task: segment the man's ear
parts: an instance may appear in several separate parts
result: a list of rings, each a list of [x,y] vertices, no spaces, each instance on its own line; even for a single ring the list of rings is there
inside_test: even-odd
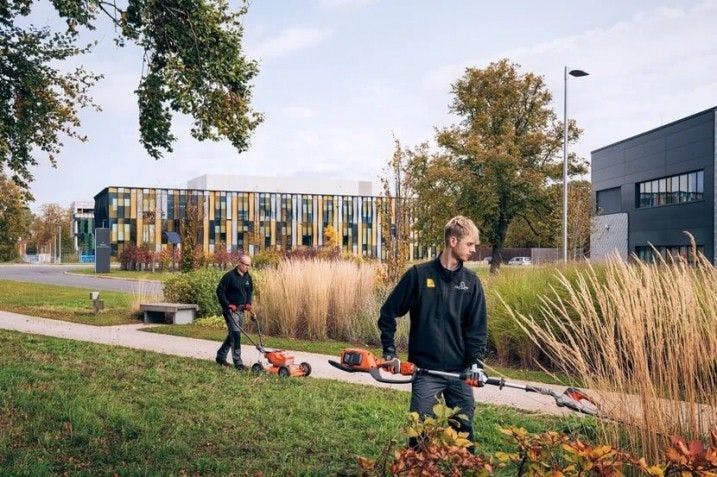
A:
[[[458,242],[458,238],[455,236],[450,236],[449,239],[449,246],[453,248],[457,246]]]

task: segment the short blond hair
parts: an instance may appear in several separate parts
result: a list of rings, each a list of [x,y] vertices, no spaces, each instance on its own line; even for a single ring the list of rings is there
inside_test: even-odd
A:
[[[444,244],[448,245],[450,237],[455,237],[460,240],[467,236],[474,236],[476,239],[476,243],[479,243],[480,237],[479,231],[472,220],[466,217],[458,215],[450,219],[444,228]]]

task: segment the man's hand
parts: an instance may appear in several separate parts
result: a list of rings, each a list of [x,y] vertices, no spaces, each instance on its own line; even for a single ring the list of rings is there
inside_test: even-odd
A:
[[[251,313],[253,312],[253,308],[251,304],[249,303],[247,304],[242,305],[242,308],[243,310],[248,312]]]
[[[475,363],[465,370],[463,374],[465,377],[465,382],[471,386],[478,387],[484,386],[488,379],[483,369],[478,366],[479,365]]]
[[[385,362],[383,367],[388,371],[394,374],[400,374],[401,364],[400,360],[396,356],[391,353],[384,353],[384,358]]]
[[[237,310],[237,306],[234,304],[229,304],[227,307],[230,311],[231,312],[235,313]]]

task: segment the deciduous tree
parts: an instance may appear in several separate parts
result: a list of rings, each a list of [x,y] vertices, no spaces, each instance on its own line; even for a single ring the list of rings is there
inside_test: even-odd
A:
[[[383,195],[378,208],[381,226],[381,233],[385,250],[385,261],[387,268],[387,278],[390,283],[395,283],[404,272],[410,259],[411,223],[412,209],[414,205],[413,197],[414,193],[411,187],[411,172],[408,157],[409,151],[405,150],[398,139],[394,138],[394,151],[386,166],[380,179],[383,191]]]
[[[481,230],[481,240],[492,245],[491,272],[497,271],[509,226],[517,217],[548,216],[553,210],[548,187],[562,176],[563,125],[550,107],[551,95],[541,76],[531,73],[521,73],[518,65],[503,59],[482,69],[468,68],[465,73],[452,87],[453,100],[449,109],[461,118],[459,123],[438,131],[436,140],[442,151],[435,153],[419,149],[414,156],[414,183],[418,198],[416,213],[425,217],[416,222],[424,238],[436,242],[438,226],[448,215],[460,213],[475,220]],[[571,154],[570,174],[585,172],[585,164]],[[568,140],[573,143],[581,133],[572,119],[568,125]],[[426,215],[435,212],[441,222]]]
[[[72,210],[66,209],[55,203],[50,203],[41,205],[41,212],[33,218],[30,228],[32,241],[36,245],[39,252],[50,254],[53,258],[59,256],[58,247],[62,246],[61,253],[66,256],[75,252],[74,251],[71,228],[72,222]]]
[[[226,137],[240,153],[248,148],[250,134],[262,120],[262,116],[251,109],[251,81],[258,72],[257,64],[242,54],[242,27],[238,19],[247,11],[246,3],[237,11],[231,11],[227,0],[133,0],[115,1],[93,0],[49,0],[56,12],[67,24],[66,31],[52,31],[47,27],[28,25],[33,4],[32,0],[4,0],[0,5],[0,166],[9,169],[15,182],[26,189],[32,179],[30,168],[38,163],[38,154],[44,153],[54,167],[65,136],[86,140],[80,130],[79,109],[95,105],[87,91],[101,77],[82,68],[64,74],[58,64],[89,51],[92,45],[78,45],[80,29],[93,30],[104,20],[113,23],[117,32],[116,44],[131,42],[143,49],[144,68],[136,91],[139,108],[140,141],[149,155],[156,159],[171,151],[175,137],[169,129],[175,112],[193,117],[192,136],[199,140],[219,140]]]
[[[28,208],[24,191],[13,182],[6,176],[0,173],[0,216],[0,262],[5,261],[11,261],[19,258],[18,245],[20,240],[28,238],[31,214]]]
[[[512,222],[508,230],[505,243],[506,247],[545,247],[560,248],[562,244],[562,183],[550,185],[548,192],[552,205],[552,214],[546,215],[521,216]],[[577,180],[569,182],[568,193],[568,242],[569,256],[574,259],[586,256],[589,251],[589,244],[593,213],[591,190],[591,182],[584,180]]]

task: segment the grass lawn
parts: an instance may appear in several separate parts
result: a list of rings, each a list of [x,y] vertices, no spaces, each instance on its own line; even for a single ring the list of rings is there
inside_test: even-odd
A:
[[[137,322],[131,311],[132,295],[118,292],[102,291],[100,296],[104,301],[105,308],[99,315],[95,316],[91,308],[91,302],[88,289],[16,281],[0,280],[0,309],[7,311],[53,319],[95,325],[112,325]]]
[[[349,347],[364,347],[366,346],[349,343],[329,340],[325,341],[313,341],[263,336],[264,344],[268,347],[323,354],[333,355],[337,356],[342,349]],[[195,325],[165,325],[145,329],[144,331],[172,335],[212,340],[222,342],[226,336],[226,329]],[[532,381],[553,384],[561,384],[570,381],[566,379],[557,379],[545,372],[533,370],[508,368],[495,366],[495,370],[501,375],[511,379],[523,381]],[[380,357],[382,352],[380,348],[369,348],[374,354]],[[242,337],[242,344],[250,344],[246,337]],[[255,335],[250,335],[257,343],[259,338]],[[407,359],[405,353],[401,359]],[[496,374],[490,370],[488,374]]]
[[[113,269],[108,273],[95,273],[94,268],[74,268],[67,271],[71,273],[103,277],[110,277],[137,280],[142,280],[165,281],[170,277],[179,274],[180,272],[159,271],[155,272],[147,271],[136,271]]]
[[[253,475],[261,470],[266,475],[335,475],[339,470],[354,469],[355,455],[375,458],[390,439],[403,440],[398,430],[405,422],[409,393],[311,378],[286,379],[240,373],[203,361],[80,342],[0,331],[0,460],[0,475],[99,474],[135,475],[220,474]],[[483,455],[509,450],[497,426],[521,426],[533,432],[550,429],[593,436],[594,422],[580,417],[556,418],[519,413],[507,408],[480,406],[476,411],[476,440]]]

